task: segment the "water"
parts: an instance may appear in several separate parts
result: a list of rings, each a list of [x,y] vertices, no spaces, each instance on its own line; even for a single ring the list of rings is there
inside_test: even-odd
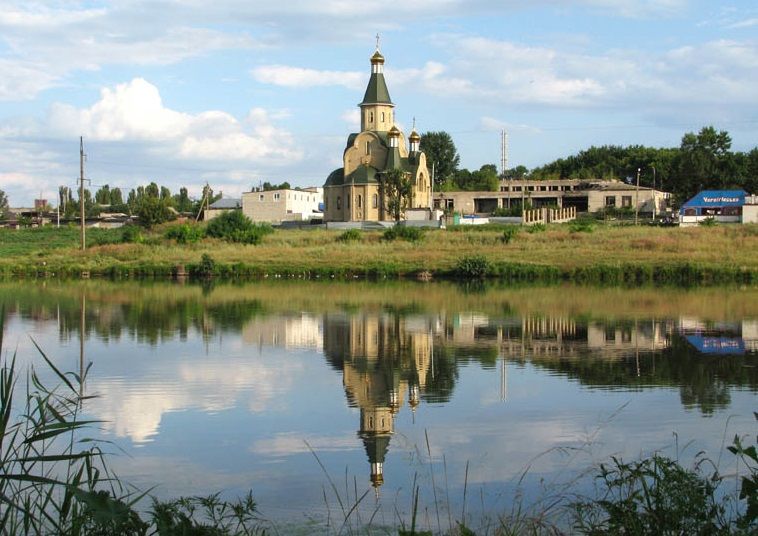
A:
[[[392,524],[411,509],[411,489],[419,485],[424,519],[433,527],[461,517],[466,495],[466,513],[496,515],[509,510],[517,494],[526,505],[557,494],[589,491],[593,480],[581,476],[612,454],[631,460],[658,451],[688,463],[702,452],[727,472],[737,466],[724,448],[735,434],[756,434],[752,412],[758,408],[758,289],[720,288],[696,290],[639,289],[464,287],[451,284],[274,282],[210,285],[90,282],[33,282],[0,284],[0,305],[5,311],[4,353],[15,351],[21,364],[43,368],[33,338],[62,370],[78,371],[92,362],[84,392],[98,396],[85,404],[88,416],[104,421],[98,435],[112,443],[110,465],[121,478],[162,498],[218,492],[228,499],[252,490],[264,517],[294,522],[340,516],[340,500],[349,506],[363,495],[361,520]]]

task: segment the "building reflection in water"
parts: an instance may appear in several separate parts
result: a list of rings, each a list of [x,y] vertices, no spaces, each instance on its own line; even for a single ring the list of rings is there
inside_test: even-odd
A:
[[[420,404],[420,395],[424,388],[431,364],[433,330],[430,319],[419,317],[408,318],[386,313],[373,314],[361,313],[353,315],[338,313],[324,315],[324,352],[331,365],[342,372],[344,388],[349,405],[360,409],[360,419],[358,435],[362,440],[370,465],[370,482],[377,490],[384,481],[383,466],[394,429],[394,419],[406,400],[413,411]]]

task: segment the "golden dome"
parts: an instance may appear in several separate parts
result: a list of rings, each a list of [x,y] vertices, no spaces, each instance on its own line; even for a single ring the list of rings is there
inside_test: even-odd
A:
[[[398,137],[401,135],[401,131],[395,126],[394,126],[389,130],[388,135],[391,137]]]
[[[371,57],[370,60],[372,64],[382,64],[386,61],[385,60],[382,54],[377,50]]]
[[[416,141],[420,141],[420,135],[416,132],[415,128],[411,133],[409,137],[409,140],[412,142]]]

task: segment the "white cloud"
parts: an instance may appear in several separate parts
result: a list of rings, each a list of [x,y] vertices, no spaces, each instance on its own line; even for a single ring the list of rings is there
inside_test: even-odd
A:
[[[351,89],[359,89],[366,84],[366,74],[353,71],[341,71],[319,70],[281,65],[260,66],[252,71],[253,76],[260,82],[287,87],[342,86]]]
[[[89,139],[97,141],[154,141],[158,146],[152,148],[171,158],[213,160],[217,161],[232,160],[259,161],[263,159],[286,160],[299,159],[300,155],[289,133],[274,126],[267,111],[261,108],[253,108],[243,124],[227,112],[209,111],[194,115],[174,111],[164,105],[157,87],[138,77],[130,82],[101,90],[101,99],[90,107],[81,109],[69,105],[57,104],[52,106],[48,122],[50,130],[60,136],[75,136],[80,133]]]

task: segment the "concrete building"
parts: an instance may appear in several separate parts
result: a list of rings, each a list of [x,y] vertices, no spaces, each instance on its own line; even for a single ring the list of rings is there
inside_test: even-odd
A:
[[[307,221],[315,217],[322,218],[321,207],[323,203],[323,188],[308,188],[299,190],[287,189],[245,192],[242,196],[242,209],[244,214],[254,222],[280,223],[286,221]]]
[[[497,209],[519,208],[525,204],[536,208],[552,206],[562,208],[575,207],[578,212],[597,212],[608,208],[638,210],[641,215],[661,215],[669,205],[670,193],[646,187],[638,187],[618,181],[557,180],[509,179],[500,181],[499,191],[495,192],[486,191],[470,192],[466,191],[444,192],[433,193],[433,208],[465,214],[489,215]]]
[[[420,149],[420,137],[414,128],[409,137],[407,146],[404,134],[396,125],[394,109],[383,74],[384,59],[378,49],[371,58],[371,74],[363,100],[359,105],[361,112],[361,131],[349,135],[343,155],[343,166],[330,173],[324,186],[325,222],[385,221],[392,220],[383,186],[386,175],[391,170],[401,170],[412,182],[411,200],[407,208],[430,208],[431,183],[425,155]]]

